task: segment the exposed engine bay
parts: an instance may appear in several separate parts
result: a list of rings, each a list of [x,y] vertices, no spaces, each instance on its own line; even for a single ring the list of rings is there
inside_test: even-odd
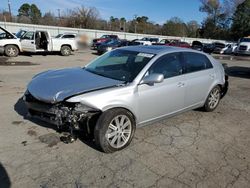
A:
[[[101,112],[100,110],[89,107],[80,103],[75,103],[61,102],[53,104],[40,101],[35,98],[27,91],[23,98],[28,108],[30,118],[37,118],[43,121],[53,124],[57,126],[58,131],[63,130],[68,130],[70,134],[68,143],[69,142],[75,141],[77,137],[75,133],[77,131],[82,131],[87,134],[91,136],[93,126],[92,126]]]

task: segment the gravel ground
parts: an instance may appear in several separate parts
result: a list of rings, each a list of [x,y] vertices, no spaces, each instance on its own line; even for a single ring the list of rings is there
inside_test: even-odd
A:
[[[133,141],[127,149],[113,154],[105,154],[97,150],[91,141],[79,140],[71,144],[65,144],[59,140],[60,134],[55,131],[52,126],[45,123],[31,121],[26,118],[26,109],[21,98],[28,82],[35,74],[48,69],[59,69],[67,67],[82,66],[97,56],[90,51],[82,51],[68,57],[64,57],[54,54],[44,56],[38,55],[20,56],[16,58],[8,59],[4,57],[0,57],[0,164],[0,187],[40,187],[44,188],[57,187],[68,187],[72,188],[87,187],[186,187],[237,187],[242,188],[250,186],[250,60],[246,58],[235,59],[222,56],[221,61],[225,66],[230,77],[230,88],[228,93],[214,112],[208,113],[197,111],[191,111],[183,114],[137,130]]]

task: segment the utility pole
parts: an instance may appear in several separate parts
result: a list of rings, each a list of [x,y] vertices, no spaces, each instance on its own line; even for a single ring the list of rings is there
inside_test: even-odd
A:
[[[134,15],[134,25],[135,23],[134,28],[134,32],[137,33],[137,15]]]
[[[59,21],[61,17],[60,14],[60,9],[56,9],[58,10],[58,15]]]
[[[12,16],[11,11],[10,0],[8,0],[8,7],[9,11],[10,21],[12,21]]]
[[[60,9],[56,9],[58,10],[58,15],[59,23],[61,26],[61,20]]]

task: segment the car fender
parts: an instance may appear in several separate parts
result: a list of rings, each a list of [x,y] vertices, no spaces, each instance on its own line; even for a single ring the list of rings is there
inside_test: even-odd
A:
[[[0,46],[13,45],[17,46],[21,52],[21,45],[19,39],[2,39],[4,40],[0,40]]]
[[[114,101],[114,103],[108,105],[103,108],[102,109],[103,112],[114,108],[123,108],[127,110],[131,113],[132,113],[133,116],[136,122],[137,122],[136,112],[129,106],[128,105],[124,105],[124,102]]]
[[[136,114],[137,104],[133,97],[134,95],[133,88],[128,86],[129,87],[119,87],[103,89],[87,93],[73,97],[67,99],[67,102],[79,102],[90,107],[97,109],[103,112],[113,108],[124,108],[128,110],[134,115],[134,116],[136,120]]]

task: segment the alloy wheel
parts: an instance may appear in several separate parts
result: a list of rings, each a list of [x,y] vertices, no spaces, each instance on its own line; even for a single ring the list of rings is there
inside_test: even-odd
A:
[[[64,50],[64,54],[67,55],[71,54],[70,53],[70,52],[66,47]]]
[[[130,119],[125,115],[119,115],[115,117],[114,117],[110,123],[107,131],[105,136],[110,145],[114,148],[118,149],[124,146],[129,141],[132,131],[132,125]]]
[[[218,88],[214,88],[211,92],[208,99],[208,104],[211,109],[217,108],[216,107],[219,102],[220,98],[220,90]]]
[[[14,56],[16,53],[16,49],[15,49],[11,47],[12,48],[10,48],[7,50],[9,55],[12,56]]]

